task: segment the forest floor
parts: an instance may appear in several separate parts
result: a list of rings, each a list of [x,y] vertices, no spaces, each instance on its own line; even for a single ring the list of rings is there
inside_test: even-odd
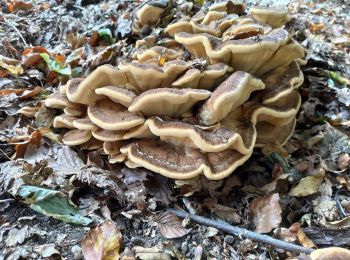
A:
[[[217,229],[186,220],[182,222],[164,211],[168,207],[180,209],[215,220],[223,220],[233,225],[254,231],[267,228],[270,236],[306,247],[319,248],[330,246],[348,247],[350,243],[350,25],[350,4],[345,1],[286,1],[292,17],[286,27],[307,51],[307,65],[302,67],[305,79],[300,89],[303,103],[297,117],[297,124],[294,134],[285,147],[266,156],[257,149],[251,158],[230,177],[219,181],[210,181],[203,177],[187,181],[175,181],[142,169],[129,169],[109,164],[96,150],[88,152],[65,147],[59,142],[60,132],[51,128],[55,112],[40,105],[46,96],[56,90],[60,82],[67,80],[67,63],[73,68],[69,73],[74,77],[85,75],[101,64],[117,65],[120,57],[131,55],[137,37],[132,35],[130,12],[136,7],[138,1],[98,1],[39,0],[31,2],[11,1],[0,1],[0,239],[0,259],[82,259],[82,239],[90,229],[107,219],[111,219],[110,225],[119,227],[123,243],[116,249],[123,259],[205,259],[282,259],[299,255],[242,237],[231,235]],[[92,235],[92,246],[101,247]],[[94,234],[107,236],[101,228]],[[184,0],[177,0],[179,5],[186,4]],[[42,59],[45,53],[49,55],[49,60]],[[256,3],[248,0],[247,6]],[[72,201],[79,209],[72,206]],[[109,232],[115,235],[110,227]]]

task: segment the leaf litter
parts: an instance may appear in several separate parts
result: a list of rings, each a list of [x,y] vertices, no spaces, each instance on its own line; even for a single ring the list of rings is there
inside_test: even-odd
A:
[[[89,255],[98,258],[113,250],[112,258],[120,255],[121,259],[203,259],[203,255],[210,259],[257,259],[261,255],[267,257],[274,255],[283,259],[292,255],[284,251],[268,249],[265,245],[237,237],[231,237],[221,231],[177,219],[163,211],[168,206],[177,206],[194,213],[271,235],[306,247],[345,246],[350,243],[349,158],[350,151],[349,64],[349,8],[339,2],[309,2],[287,1],[293,16],[287,27],[308,51],[308,63],[303,69],[306,80],[302,87],[303,105],[297,119],[297,127],[293,136],[285,147],[287,158],[275,153],[266,156],[256,151],[248,164],[244,166],[234,175],[222,181],[210,181],[201,177],[189,180],[172,181],[143,169],[128,169],[99,162],[103,155],[90,153],[86,150],[77,151],[60,145],[61,132],[51,128],[56,111],[42,106],[42,100],[70,78],[84,76],[99,65],[107,63],[117,65],[120,57],[129,59],[136,39],[132,34],[132,17],[130,13],[139,2],[125,1],[65,1],[59,4],[56,0],[30,2],[17,0],[1,3],[0,58],[0,194],[1,208],[0,254],[9,259],[49,257],[64,257],[70,259]],[[197,10],[205,1],[186,2],[179,0],[177,4],[190,12]],[[90,225],[90,230],[67,222]],[[99,243],[94,242],[96,237],[103,237]]]

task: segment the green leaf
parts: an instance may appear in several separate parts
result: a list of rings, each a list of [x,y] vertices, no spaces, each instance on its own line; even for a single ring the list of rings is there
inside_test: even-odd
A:
[[[65,68],[58,62],[55,60],[50,58],[48,54],[46,53],[41,53],[40,55],[42,59],[46,62],[48,66],[51,71],[54,71],[60,74],[65,75],[71,75],[71,70],[69,67]]]
[[[70,204],[68,199],[62,192],[34,186],[26,185],[22,185],[19,190],[18,195],[25,199],[25,203],[29,204],[32,209],[40,213],[63,221],[69,223],[85,225],[88,225],[93,221],[89,218],[85,217],[81,214],[77,208]]]
[[[115,40],[114,40],[110,29],[106,28],[107,29],[102,29],[98,30],[99,37],[103,40],[109,43],[109,44],[113,44]]]
[[[338,72],[325,70],[323,71],[325,76],[329,78],[330,78],[338,83],[338,84],[343,85],[347,84],[348,82],[348,80],[340,75]]]

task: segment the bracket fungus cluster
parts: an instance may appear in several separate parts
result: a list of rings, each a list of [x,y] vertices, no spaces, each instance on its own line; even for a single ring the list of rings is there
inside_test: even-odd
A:
[[[85,149],[102,149],[112,163],[124,163],[129,167],[143,167],[171,178],[182,179],[191,178],[203,173],[207,178],[216,180],[226,177],[251,157],[254,147],[272,147],[284,145],[293,132],[295,124],[295,117],[301,103],[301,99],[297,89],[303,82],[303,75],[299,66],[303,61],[304,50],[282,27],[288,20],[287,12],[283,10],[255,7],[245,14],[244,5],[229,1],[214,4],[190,17],[182,17],[166,26],[164,35],[144,44],[148,40],[142,39],[136,45],[137,49],[133,60],[120,63],[117,67],[102,65],[84,78],[72,79],[46,99],[46,106],[62,110],[63,114],[56,116],[53,127],[69,129],[62,138],[65,145],[80,146]],[[153,4],[149,0],[135,11],[138,29],[144,24],[155,25],[168,10],[169,5]]]

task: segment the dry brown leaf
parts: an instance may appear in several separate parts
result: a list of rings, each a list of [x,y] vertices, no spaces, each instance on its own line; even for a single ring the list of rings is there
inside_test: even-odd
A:
[[[33,8],[33,5],[29,2],[19,1],[15,0],[11,0],[7,2],[8,10],[11,12],[13,12],[17,10],[25,10],[25,11],[29,10]]]
[[[41,93],[42,89],[42,88],[38,86],[33,89],[31,90],[25,90],[19,98],[21,100],[33,97]]]
[[[307,196],[313,194],[317,192],[320,186],[323,181],[325,175],[325,171],[323,169],[319,169],[321,170],[316,174],[312,176],[308,176],[304,178],[301,179],[297,185],[292,188],[289,194],[290,196],[294,196],[298,197]]]
[[[256,227],[256,232],[261,233],[268,233],[274,228],[278,227],[281,222],[282,218],[281,216],[282,210],[279,203],[279,193],[274,193],[274,194],[257,198],[253,200],[250,204],[250,209],[253,215],[253,220]]]
[[[238,210],[233,208],[221,205],[216,202],[212,199],[206,199],[204,203],[202,205],[203,207],[208,209],[215,213],[218,217],[224,220],[229,223],[233,223],[237,224],[241,222],[241,218],[237,212],[238,212]]]
[[[84,256],[86,260],[114,260],[119,259],[119,253],[122,243],[122,235],[118,227],[111,221],[108,220],[103,223],[99,225],[95,228],[90,230],[83,239],[82,244],[82,251]]]
[[[39,110],[41,106],[41,104],[37,104],[39,105],[33,107],[31,106],[25,106],[20,109],[15,113],[18,114],[22,114],[26,116],[27,117],[34,117],[35,115]]]
[[[310,248],[314,248],[316,247],[314,243],[308,238],[302,229],[300,225],[300,223],[294,223],[291,227],[290,225],[289,231],[296,234],[297,241],[302,245],[305,247]]]
[[[310,31],[313,32],[318,32],[324,29],[325,27],[326,26],[322,23],[318,23],[314,24],[316,23],[311,23],[311,24],[309,28]]]
[[[30,135],[22,136],[13,138],[10,143],[15,145],[15,152],[12,157],[11,159],[23,158],[26,152],[28,145],[30,144],[34,145],[39,146],[41,142],[42,136],[39,131],[35,131]]]
[[[337,221],[329,222],[324,223],[325,226],[329,228],[346,228],[350,227],[350,216],[348,216],[342,219]]]
[[[274,230],[274,235],[279,239],[287,242],[292,243],[297,240],[296,233],[291,231],[290,229],[284,228],[279,228]]]
[[[186,235],[191,231],[190,229],[186,229],[183,227],[181,222],[177,216],[169,212],[163,212],[153,218],[153,222],[154,220],[156,222],[161,234],[166,238],[170,239],[182,237]]]
[[[170,254],[166,252],[162,252],[161,250],[156,247],[149,248],[145,248],[140,246],[136,246],[134,247],[133,248],[133,252],[134,251],[138,259],[147,260],[153,260],[157,259],[158,260],[170,260],[172,259]]]
[[[344,170],[348,167],[350,162],[350,158],[349,154],[345,153],[346,154],[342,154],[338,159],[338,163],[337,161],[338,167],[340,170]]]

